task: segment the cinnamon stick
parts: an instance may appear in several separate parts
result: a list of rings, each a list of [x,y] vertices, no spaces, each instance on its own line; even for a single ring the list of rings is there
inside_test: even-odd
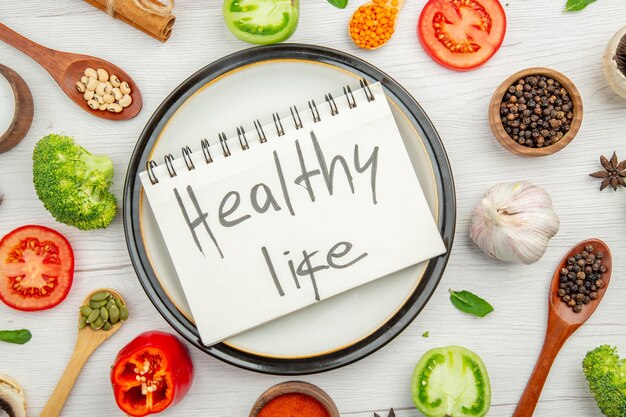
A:
[[[84,0],[88,3],[104,12],[112,14],[113,17],[123,21],[160,41],[165,42],[170,37],[176,17],[161,3],[157,0]],[[142,6],[142,4],[148,5],[153,11]],[[165,10],[163,13],[159,10]]]

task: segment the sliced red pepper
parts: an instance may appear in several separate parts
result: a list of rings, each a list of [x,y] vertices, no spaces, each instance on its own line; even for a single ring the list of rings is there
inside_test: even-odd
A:
[[[151,414],[158,413],[179,402],[190,389],[193,379],[193,365],[187,349],[176,336],[161,331],[151,331],[140,334],[119,352],[111,371],[111,382],[118,407],[127,414],[134,417],[141,417]]]

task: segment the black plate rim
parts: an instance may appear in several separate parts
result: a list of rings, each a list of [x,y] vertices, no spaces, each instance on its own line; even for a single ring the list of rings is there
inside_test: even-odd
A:
[[[279,44],[251,48],[233,53],[205,66],[180,84],[159,106],[150,118],[140,136],[130,159],[124,187],[123,223],[126,242],[133,267],[144,290],[155,307],[172,328],[195,347],[225,362],[244,369],[262,373],[280,375],[304,375],[328,371],[350,364],[366,357],[380,349],[400,334],[415,318],[427,303],[437,287],[449,259],[455,232],[456,220],[456,195],[452,171],[442,142],[431,121],[421,107],[407,91],[388,75],[372,65],[352,55],[326,47],[300,44]],[[208,347],[202,345],[195,327],[176,307],[169,299],[153,271],[141,238],[138,204],[141,186],[138,175],[144,168],[146,157],[156,139],[152,133],[161,131],[164,124],[178,107],[201,86],[227,72],[239,67],[261,61],[292,58],[328,63],[351,70],[356,70],[371,82],[380,81],[386,91],[396,97],[414,126],[421,129],[429,156],[433,164],[439,197],[438,211],[439,216],[438,227],[448,250],[445,254],[431,260],[423,274],[424,277],[402,306],[388,321],[367,337],[351,345],[329,353],[306,358],[277,358],[257,355],[239,350],[223,343]]]

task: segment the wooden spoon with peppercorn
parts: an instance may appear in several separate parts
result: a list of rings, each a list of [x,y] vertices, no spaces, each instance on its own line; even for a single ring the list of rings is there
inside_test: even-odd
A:
[[[512,417],[528,417],[532,416],[551,367],[559,351],[566,341],[593,313],[602,299],[611,278],[612,258],[609,248],[605,243],[597,239],[589,239],[578,244],[564,257],[554,275],[550,288],[548,322],[544,344],[537,362],[516,409]]]

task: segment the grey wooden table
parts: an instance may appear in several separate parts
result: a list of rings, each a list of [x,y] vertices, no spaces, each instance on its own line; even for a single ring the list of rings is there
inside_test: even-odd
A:
[[[545,333],[547,288],[554,266],[570,246],[587,237],[601,237],[611,246],[615,257],[614,278],[605,299],[592,319],[565,345],[548,380],[535,416],[558,417],[565,415],[600,417],[579,366],[586,352],[603,342],[618,345],[626,356],[626,281],[622,279],[626,264],[626,192],[598,191],[598,182],[586,175],[599,169],[598,156],[616,151],[626,159],[626,102],[613,94],[602,77],[601,58],[610,36],[626,23],[626,3],[618,0],[600,0],[579,13],[562,13],[565,0],[504,0],[509,26],[502,50],[484,67],[466,74],[440,68],[427,57],[416,37],[416,22],[425,0],[409,0],[402,11],[398,28],[390,44],[375,52],[358,51],[347,37],[346,22],[358,3],[353,0],[346,10],[335,9],[322,0],[302,0],[300,26],[291,41],[324,45],[352,53],[380,67],[406,87],[424,107],[444,140],[455,175],[458,204],[457,234],[447,272],[434,296],[413,324],[399,337],[376,354],[345,368],[301,379],[323,386],[335,399],[343,415],[366,417],[394,406],[400,417],[418,416],[410,398],[410,377],[415,363],[428,348],[452,344],[467,346],[481,355],[489,369],[493,388],[492,417],[510,417],[533,366]],[[0,211],[0,236],[23,224],[44,224],[58,229],[72,241],[77,261],[74,286],[66,302],[49,312],[22,314],[0,304],[0,328],[27,327],[35,333],[32,342],[24,346],[0,345],[0,371],[18,379],[27,391],[31,415],[38,415],[65,367],[74,344],[76,307],[92,288],[110,285],[123,293],[133,307],[134,318],[89,360],[62,415],[68,416],[121,416],[114,402],[107,374],[116,352],[139,332],[151,329],[170,330],[141,289],[129,260],[124,240],[121,215],[105,231],[83,232],[56,223],[42,207],[31,184],[31,153],[36,140],[53,131],[75,137],[92,152],[110,154],[117,169],[113,191],[121,199],[123,180],[131,151],[147,119],[168,93],[194,71],[226,54],[248,47],[229,34],[222,20],[220,0],[178,0],[176,7],[177,21],[171,39],[164,45],[80,1],[4,0],[0,2],[0,20],[21,33],[54,48],[100,56],[125,68],[142,87],[145,106],[140,116],[130,122],[114,123],[96,119],[81,111],[61,93],[47,73],[25,55],[0,43],[0,62],[18,71],[30,85],[36,106],[32,129],[20,146],[0,156],[0,192],[6,195]],[[585,117],[578,138],[561,153],[542,159],[526,159],[507,153],[492,137],[486,120],[490,95],[502,80],[517,70],[531,66],[549,66],[565,73],[578,85],[585,104]],[[562,226],[543,259],[530,267],[492,263],[475,248],[467,236],[471,209],[491,184],[521,179],[530,180],[551,192]],[[286,378],[256,374],[233,367],[192,349],[197,376],[188,398],[163,416],[244,416],[262,390]],[[455,311],[448,300],[448,288],[472,290],[491,301],[497,311],[483,320]],[[429,329],[428,340],[420,335]]]

